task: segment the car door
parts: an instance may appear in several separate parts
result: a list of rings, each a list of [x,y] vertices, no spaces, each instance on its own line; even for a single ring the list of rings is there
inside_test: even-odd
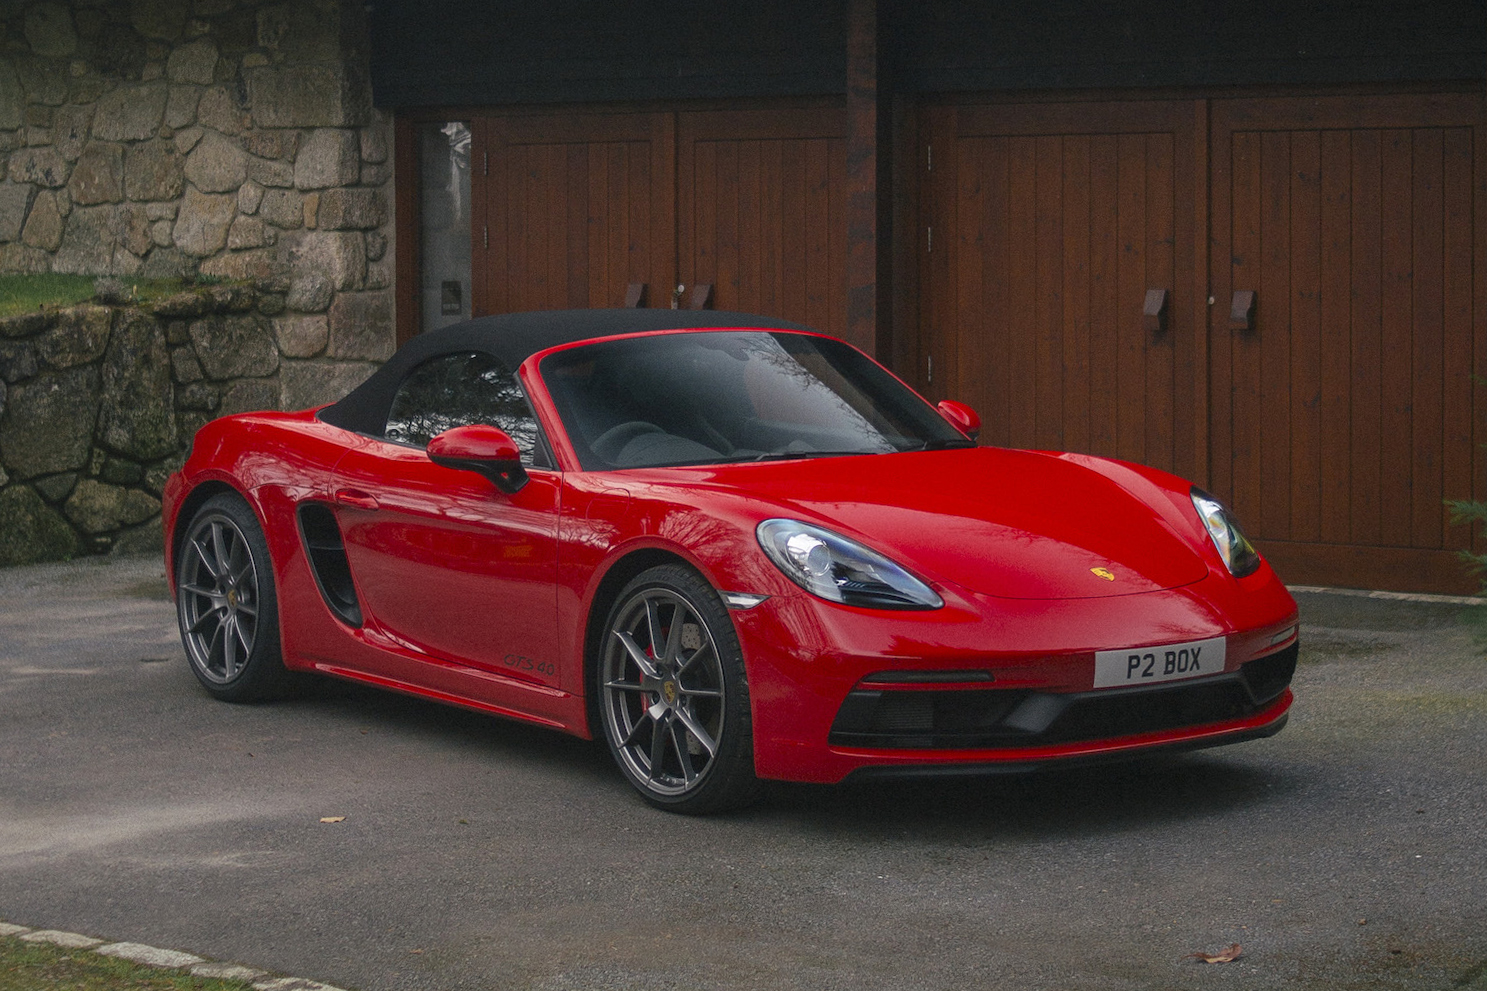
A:
[[[332,487],[352,573],[373,630],[403,650],[425,655],[431,663],[459,665],[505,675],[536,685],[555,686],[558,680],[556,650],[556,538],[562,476],[551,469],[536,421],[513,374],[490,355],[474,352],[438,356],[413,369],[397,392],[383,435],[352,451],[337,466]],[[517,493],[505,494],[483,475],[433,464],[424,449],[428,439],[443,430],[471,423],[489,423],[507,431],[521,448],[530,479]]]

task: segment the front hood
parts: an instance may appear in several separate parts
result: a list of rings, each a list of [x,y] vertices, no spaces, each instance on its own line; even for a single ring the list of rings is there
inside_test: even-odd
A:
[[[984,594],[1012,598],[1076,598],[1121,595],[1178,587],[1204,579],[1209,567],[1193,543],[1197,519],[1186,522],[1170,494],[1130,467],[1090,457],[990,448],[820,459],[785,463],[731,466],[714,470],[713,481],[737,490],[739,496],[768,499],[787,514],[817,521],[868,544],[929,579],[947,581]]]

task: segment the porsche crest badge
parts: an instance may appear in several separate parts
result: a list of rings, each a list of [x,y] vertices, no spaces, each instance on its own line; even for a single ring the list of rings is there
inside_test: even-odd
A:
[[[1102,579],[1113,582],[1116,579],[1114,573],[1108,569],[1103,567],[1090,568],[1091,573]]]

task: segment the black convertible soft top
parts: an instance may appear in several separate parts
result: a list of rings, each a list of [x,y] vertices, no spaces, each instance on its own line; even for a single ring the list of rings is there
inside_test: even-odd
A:
[[[810,330],[802,325],[754,315],[731,312],[632,308],[544,311],[484,316],[419,335],[402,347],[380,368],[342,400],[319,411],[320,420],[348,430],[377,435],[384,428],[395,392],[409,371],[430,358],[443,354],[473,351],[491,354],[513,371],[531,355],[551,347],[591,339],[650,331],[701,328],[749,328]]]

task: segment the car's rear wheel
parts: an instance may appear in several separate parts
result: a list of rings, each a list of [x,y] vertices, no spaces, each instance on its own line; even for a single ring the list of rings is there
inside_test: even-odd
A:
[[[610,613],[597,671],[600,714],[607,743],[625,776],[647,801],[662,809],[693,814],[713,812],[746,804],[756,793],[748,687],[741,651],[730,619],[717,593],[691,569],[678,565],[664,565],[642,572],[623,589]]]
[[[224,493],[209,498],[192,518],[177,555],[176,578],[178,619],[183,643],[194,675],[211,695],[225,701],[248,701],[277,696],[288,686],[288,675],[281,657],[275,588],[268,548],[261,528],[250,507],[237,495]]]

